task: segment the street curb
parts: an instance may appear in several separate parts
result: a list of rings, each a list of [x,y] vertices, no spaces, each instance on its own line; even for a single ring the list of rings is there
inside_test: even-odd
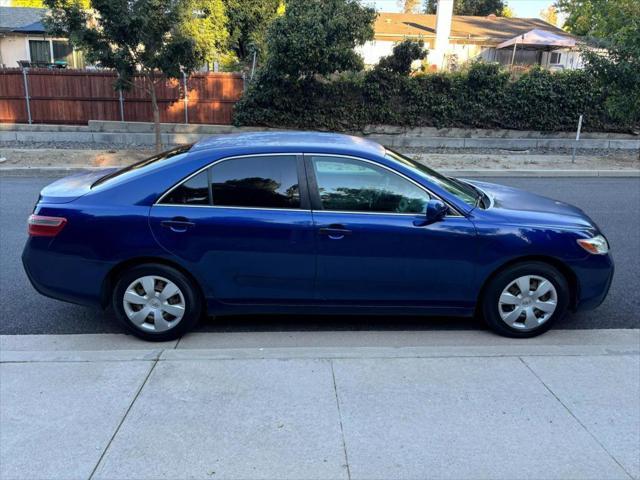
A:
[[[162,344],[151,344],[123,334],[37,335],[0,335],[0,363],[29,362],[122,361],[260,359],[385,358],[480,357],[618,355],[640,355],[640,330],[636,329],[557,330],[540,337],[524,341],[503,338],[486,331],[458,331],[412,332],[411,341],[395,339],[393,333],[372,331],[362,335],[352,335],[345,339],[344,332],[334,332],[315,335],[302,332],[285,342],[276,331],[266,334],[205,332],[191,333],[178,342],[166,342]]]
[[[625,177],[640,178],[640,169],[616,170],[592,170],[566,169],[562,170],[542,169],[443,169],[439,172],[449,176],[465,177],[546,177],[550,178],[561,177]],[[63,176],[84,171],[91,171],[103,169],[106,167],[0,167],[0,177]]]

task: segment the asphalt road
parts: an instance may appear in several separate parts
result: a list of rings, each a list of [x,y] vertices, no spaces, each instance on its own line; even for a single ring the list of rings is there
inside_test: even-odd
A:
[[[599,308],[593,311],[568,315],[556,328],[576,329],[599,328],[640,328],[640,178],[511,178],[489,179],[483,179],[526,189],[577,205],[586,211],[601,227],[609,239],[617,269],[609,296]],[[54,334],[122,332],[111,313],[56,301],[39,295],[30,285],[21,265],[20,256],[26,236],[25,222],[33,207],[40,189],[53,178],[0,178],[0,334]],[[345,317],[307,316],[258,316],[222,317],[205,322],[199,328],[206,331],[391,330],[467,329],[485,328],[477,320],[394,316],[368,317]]]

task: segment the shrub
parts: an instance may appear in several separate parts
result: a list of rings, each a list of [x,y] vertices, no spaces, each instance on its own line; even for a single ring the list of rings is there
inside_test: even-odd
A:
[[[411,71],[411,66],[414,61],[426,58],[428,51],[424,49],[424,43],[420,41],[405,40],[395,45],[391,55],[383,57],[376,66],[376,69],[401,74],[408,75]]]
[[[390,125],[410,127],[428,126],[439,127],[527,129],[547,131],[575,130],[579,115],[584,115],[584,130],[626,131],[633,127],[626,118],[613,117],[607,109],[607,92],[589,71],[580,70],[552,73],[536,68],[514,80],[497,64],[475,63],[461,71],[452,73],[426,73],[411,77],[384,69],[340,75],[331,79],[317,76],[303,79],[261,78],[252,85],[236,107],[234,121],[235,125],[257,125],[279,127],[344,131],[360,131],[367,125]]]

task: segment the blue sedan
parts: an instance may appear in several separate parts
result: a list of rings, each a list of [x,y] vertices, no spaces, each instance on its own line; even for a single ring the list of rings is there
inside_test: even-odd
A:
[[[44,295],[74,303],[113,308],[116,316],[129,331],[147,340],[167,341],[186,333],[204,315],[263,313],[414,314],[449,316],[482,316],[493,331],[511,337],[531,337],[546,331],[569,310],[596,308],[605,298],[614,272],[607,241],[593,221],[575,206],[504,186],[446,177],[409,158],[370,141],[338,134],[302,132],[260,133],[219,136],[174,149],[125,168],[82,173],[62,179],[44,188],[28,222],[29,236],[23,255],[24,267],[34,287]]]

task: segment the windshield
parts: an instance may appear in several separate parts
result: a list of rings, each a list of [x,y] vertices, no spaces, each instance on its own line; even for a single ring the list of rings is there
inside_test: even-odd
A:
[[[152,164],[156,162],[169,159],[181,154],[188,152],[192,146],[192,144],[180,146],[153,156],[128,166],[102,177],[92,184],[92,188],[114,178],[118,177],[126,173],[134,171]]]
[[[387,149],[386,156],[416,171],[430,181],[458,198],[464,202],[471,206],[476,206],[482,198],[482,194],[472,186],[459,180],[445,176],[426,166],[397,152]]]

